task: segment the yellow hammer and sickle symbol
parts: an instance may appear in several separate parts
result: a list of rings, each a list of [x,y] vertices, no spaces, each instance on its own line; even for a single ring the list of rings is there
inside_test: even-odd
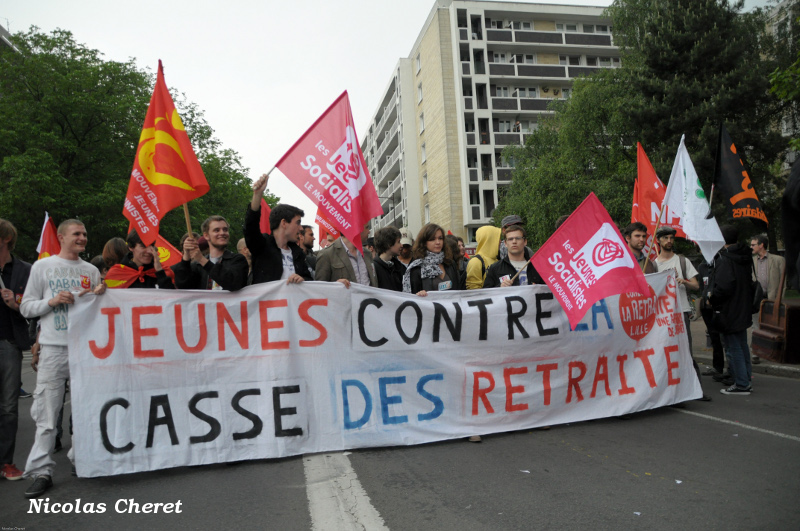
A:
[[[154,127],[143,129],[139,143],[145,142],[140,148],[138,157],[140,166],[147,180],[154,185],[167,185],[186,190],[195,191],[192,187],[183,181],[173,176],[158,172],[155,166],[155,152],[157,145],[161,144],[172,148],[183,161],[184,159],[181,149],[174,137],[167,131],[158,130]],[[167,117],[156,117],[155,124],[163,120],[168,120],[174,129],[184,131],[184,127],[176,110],[173,109],[171,120]]]

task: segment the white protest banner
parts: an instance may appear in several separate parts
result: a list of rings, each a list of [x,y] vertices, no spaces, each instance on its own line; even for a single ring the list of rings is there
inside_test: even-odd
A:
[[[338,283],[260,284],[234,293],[162,290],[115,290],[78,300],[70,316],[69,342],[77,473],[81,476],[100,476],[174,467],[377,446],[413,444],[619,415],[700,397],[702,393],[691,363],[682,316],[676,312],[674,273],[649,274],[650,295],[622,294],[597,301],[573,331],[553,294],[543,286],[435,293],[424,298],[354,285],[348,290]]]

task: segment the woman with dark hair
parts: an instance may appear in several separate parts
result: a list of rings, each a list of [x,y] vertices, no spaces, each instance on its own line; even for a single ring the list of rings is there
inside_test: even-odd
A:
[[[412,248],[412,260],[403,278],[403,292],[426,296],[428,291],[458,290],[461,286],[461,281],[451,248],[445,244],[445,231],[438,225],[430,223],[422,227]]]
[[[125,240],[119,237],[115,237],[109,240],[108,240],[103,249],[102,256],[107,268],[110,268],[122,262],[129,252],[128,246]]]

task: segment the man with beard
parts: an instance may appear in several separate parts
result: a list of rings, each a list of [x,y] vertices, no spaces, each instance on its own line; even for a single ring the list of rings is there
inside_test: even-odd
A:
[[[176,287],[180,289],[199,289],[235,291],[247,286],[249,266],[247,260],[243,255],[234,253],[227,249],[230,238],[229,224],[224,217],[216,215],[206,219],[201,226],[201,231],[208,244],[208,257],[203,254],[196,239],[190,237],[185,240],[183,246],[183,258],[181,262],[173,267]]]
[[[678,292],[677,297],[679,310],[683,313],[685,326],[691,355],[692,345],[692,338],[690,324],[690,318],[692,312],[687,293],[687,287],[694,290],[699,290],[699,284],[697,279],[698,273],[691,262],[682,255],[674,253],[674,248],[676,229],[669,227],[660,227],[655,234],[661,250],[656,262],[658,271],[674,270],[676,274],[676,282],[678,286]],[[693,365],[699,381],[700,377],[699,368],[692,355]],[[708,401],[711,399],[705,395],[699,400]]]
[[[410,264],[412,260],[412,247],[413,243],[411,239],[407,237],[403,237],[400,241],[401,246],[399,254],[397,258],[402,265],[407,268]]]
[[[300,245],[301,249],[304,253],[306,258],[306,264],[313,278],[316,267],[317,257],[313,249],[314,243],[315,241],[313,227],[309,225],[302,225],[302,229],[300,237],[298,241]]]
[[[174,289],[173,276],[172,272],[164,269],[160,261],[158,250],[153,246],[146,247],[142,242],[137,232],[133,230],[127,235],[126,242],[129,251],[127,255],[122,258],[121,262],[110,267],[104,280],[109,288],[147,288]]]
[[[643,252],[644,247],[647,242],[647,228],[642,222],[634,222],[621,231],[628,244],[629,248],[636,259],[644,274],[648,274],[657,272],[656,264],[646,256]]]

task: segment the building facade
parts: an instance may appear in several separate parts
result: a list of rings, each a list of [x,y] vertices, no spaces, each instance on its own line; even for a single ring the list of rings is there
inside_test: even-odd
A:
[[[363,138],[362,148],[386,215],[373,221],[373,230],[392,224],[413,238],[424,224],[432,221],[473,243],[477,227],[491,223],[494,209],[511,182],[513,167],[501,154],[507,145],[524,143],[554,99],[568,98],[574,78],[600,69],[620,66],[619,52],[612,42],[610,21],[602,16],[603,8],[487,1],[437,0],[407,58],[400,59]]]

